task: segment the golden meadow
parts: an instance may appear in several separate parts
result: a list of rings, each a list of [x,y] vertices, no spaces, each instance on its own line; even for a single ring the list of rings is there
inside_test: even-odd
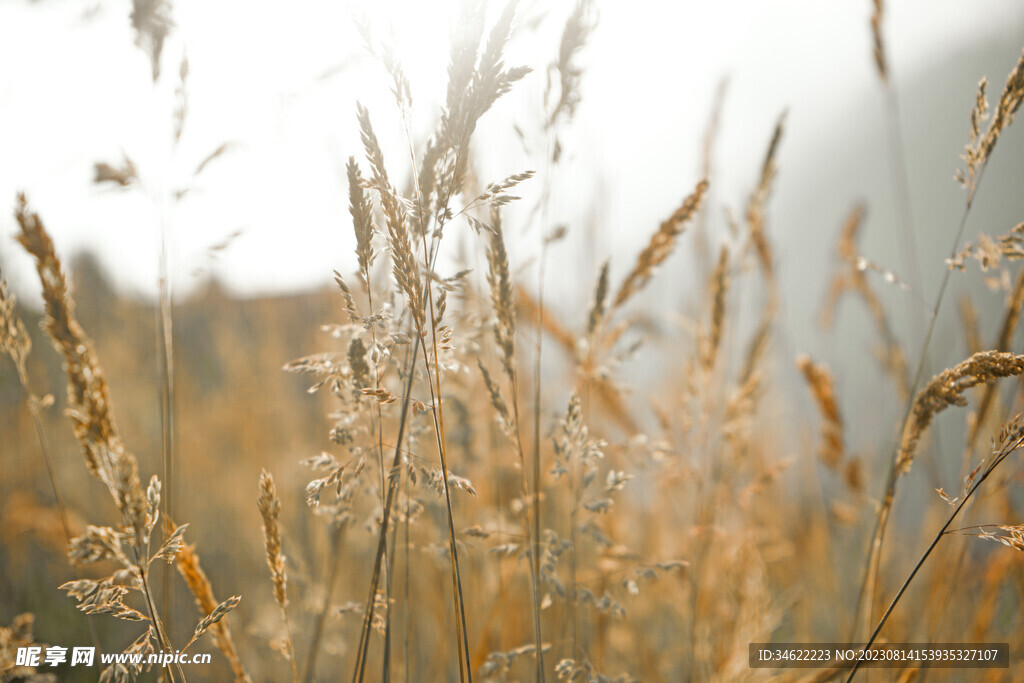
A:
[[[360,27],[405,129],[406,153],[384,158],[373,113],[361,105],[340,126],[358,126],[361,142],[346,164],[346,192],[355,250],[338,256],[330,290],[242,301],[214,285],[182,301],[171,297],[163,253],[156,304],[119,296],[93,261],[64,253],[27,196],[10,197],[20,247],[36,268],[44,310],[19,305],[6,283],[0,291],[0,485],[0,675],[3,681],[94,680],[99,670],[19,666],[18,647],[92,644],[107,653],[211,652],[210,666],[123,664],[104,668],[100,680],[583,680],[917,680],[1020,679],[1022,514],[1019,496],[1021,423],[1017,329],[1024,299],[1024,224],[976,225],[970,217],[990,159],[1020,153],[1006,137],[1024,96],[1024,55],[1007,63],[962,104],[964,152],[947,189],[963,201],[944,225],[913,226],[896,89],[884,40],[885,6],[876,0],[863,31],[889,115],[891,158],[878,161],[894,191],[900,257],[861,250],[870,207],[853,204],[845,222],[829,227],[832,251],[811,256],[831,271],[817,323],[828,331],[841,313],[856,308],[873,343],[851,356],[811,357],[784,324],[780,273],[802,265],[779,256],[770,207],[789,127],[779,115],[746,195],[711,200],[721,90],[704,132],[703,158],[661,223],[640,227],[634,253],[604,254],[572,277],[586,309],[547,282],[561,242],[584,226],[548,224],[551,182],[564,164],[564,137],[582,100],[583,64],[597,9],[584,0],[560,18],[560,40],[547,46],[546,75],[506,60],[518,6],[464,9],[452,34],[444,105],[428,140],[411,135],[412,88],[395,54],[366,24]],[[749,642],[1010,642],[1010,670],[749,669]],[[544,165],[499,178],[480,178],[475,161],[478,125],[499,98],[514,98],[523,79],[547,76],[546,97],[528,133],[544,151]],[[160,73],[160,48],[174,26],[169,2],[135,2],[130,21],[158,79],[176,79],[185,94],[189,65]],[[878,415],[844,410],[838,367],[880,370]],[[685,312],[651,296],[649,284],[677,269],[695,270]],[[95,164],[96,184],[138,193],[144,176],[129,158]],[[917,300],[915,334],[899,334],[893,306],[910,292]],[[936,320],[955,313],[958,340],[936,346]],[[939,240],[949,258],[917,262],[918,242]],[[925,496],[900,496],[914,478],[930,481]],[[180,138],[189,110],[183,93],[173,119]],[[852,447],[868,429],[878,431],[873,452]],[[1000,296],[955,298],[984,282]],[[960,424],[939,449],[936,424]],[[923,271],[936,274],[934,289],[920,285]],[[231,150],[221,146],[195,174]],[[667,206],[664,197],[631,197]]]

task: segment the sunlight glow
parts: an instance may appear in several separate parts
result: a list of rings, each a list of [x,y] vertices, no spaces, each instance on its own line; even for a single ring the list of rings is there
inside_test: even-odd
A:
[[[421,145],[444,103],[450,27],[458,14],[458,1],[338,2],[305,0],[284,6],[183,0],[174,3],[175,28],[163,53],[164,76],[154,86],[145,54],[134,45],[126,3],[84,5],[66,0],[0,4],[0,60],[20,67],[8,70],[0,87],[0,114],[13,134],[0,138],[0,198],[27,189],[67,249],[117,245],[113,268],[117,282],[138,292],[154,291],[157,208],[140,196],[127,201],[118,192],[92,185],[93,163],[131,158],[152,189],[190,187],[190,194],[173,212],[172,262],[178,291],[186,291],[214,273],[236,289],[253,292],[322,285],[350,247],[343,177],[345,158],[361,152],[353,117],[357,96],[371,111],[388,158],[407,158],[408,149],[383,67],[368,53],[351,17],[365,14],[375,41],[391,41],[413,87],[412,131]],[[563,188],[553,205],[557,221],[580,223],[599,195],[610,223],[651,222],[676,201],[695,171],[701,137],[717,82],[730,75],[730,105],[724,113],[721,155],[740,162],[725,164],[716,188],[727,193],[744,187],[777,112],[789,107],[794,126],[809,131],[843,105],[847,93],[872,85],[867,33],[868,3],[831,3],[791,0],[766,6],[755,0],[725,0],[719,3],[661,3],[600,3],[600,21],[585,55],[584,101],[566,144],[572,152],[574,186]],[[535,72],[480,124],[492,132],[479,149],[482,172],[501,176],[520,171],[508,158],[536,168],[540,162],[523,157],[509,129],[535,125],[547,67],[556,55],[561,24],[573,3],[522,2],[508,57],[531,66]],[[917,68],[936,41],[967,41],[993,4],[1007,17],[1023,13],[989,0],[964,6],[945,0],[923,12],[895,3],[890,24],[897,79]],[[187,122],[179,145],[172,149],[170,131],[181,56],[189,57]],[[188,178],[199,162],[225,142],[231,146],[194,184]],[[15,282],[28,270],[23,258],[3,255]],[[664,201],[637,208],[628,199],[642,189]],[[7,245],[14,226],[6,213],[0,220],[0,234]],[[621,178],[596,177],[596,168],[622,168]],[[230,248],[211,256],[210,248],[237,232]],[[655,177],[630,171],[653,165],[666,170]],[[616,248],[627,245],[630,236],[611,235]],[[785,153],[803,154],[797,138]],[[615,193],[599,192],[612,183]]]

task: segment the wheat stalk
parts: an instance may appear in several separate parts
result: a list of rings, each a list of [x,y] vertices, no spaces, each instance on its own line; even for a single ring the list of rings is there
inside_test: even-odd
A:
[[[729,249],[723,245],[721,249],[716,268],[712,276],[711,287],[711,316],[709,328],[703,344],[701,356],[701,364],[705,373],[709,375],[714,368],[721,344],[726,310],[726,300],[729,288]]]
[[[30,210],[25,195],[18,195],[15,216],[20,228],[19,242],[35,259],[37,272],[42,283],[46,314],[45,328],[63,358],[68,381],[68,412],[75,436],[83,452],[88,470],[103,482],[121,514],[125,528],[131,531],[133,560],[118,552],[113,554],[138,577],[138,584],[146,603],[153,632],[163,651],[173,650],[155,607],[149,583],[148,566],[153,559],[142,555],[148,552],[150,534],[156,522],[156,507],[140,485],[136,458],[124,448],[115,426],[106,383],[91,344],[73,314],[73,306],[62,267],[51,239],[38,215]],[[121,603],[121,595],[112,592],[109,604],[114,614],[127,619],[132,611]],[[83,595],[68,583],[64,585],[71,595],[78,597]],[[86,544],[96,545],[88,533],[81,537]],[[183,681],[184,677],[179,665],[175,668]],[[103,552],[96,559],[107,555]]]
[[[809,356],[804,355],[797,358],[797,366],[804,376],[808,386],[822,416],[821,441],[818,454],[829,467],[837,468],[844,458],[843,431],[843,423],[836,398],[833,377],[824,365],[814,363]]]
[[[1024,445],[1024,425],[1019,415],[1004,426],[999,436],[998,445],[993,447],[991,459],[957,503],[954,509],[922,555],[896,594],[864,646],[863,650],[868,650],[877,638],[889,617],[924,563],[967,503],[983,483],[1006,458]],[[862,660],[855,661],[847,679],[847,683],[853,680]],[[943,382],[943,388],[949,389],[949,385]],[[939,389],[936,394],[944,393]],[[990,367],[994,371],[1000,371]]]
[[[681,206],[666,220],[662,224],[639,255],[636,263],[619,287],[611,308],[615,309],[620,307],[646,286],[655,271],[671,254],[674,248],[676,239],[686,225],[699,210],[709,186],[707,179],[698,182],[694,191],[686,198]]]
[[[967,189],[967,198],[950,254],[950,260],[955,260],[975,195],[988,161],[1002,131],[1012,123],[1015,114],[1024,98],[1024,49],[1021,56],[1009,74],[998,104],[996,115],[991,119],[984,135],[979,130],[987,110],[986,83],[984,79],[980,85],[971,117],[971,142],[966,146],[964,157],[969,173],[957,172],[956,177]],[[899,475],[904,443],[901,436],[901,443],[893,450],[892,461],[870,546],[858,602],[867,605],[871,601],[864,598],[873,594],[881,549]],[[911,395],[923,380],[925,360],[952,269],[946,269],[934,302],[911,387]],[[912,417],[913,403],[908,400],[901,426],[901,434],[906,435]]]
[[[214,595],[212,585],[202,568],[197,554],[193,545],[183,544],[175,557],[176,567],[193,596],[197,609],[204,618],[212,614],[219,604]],[[244,668],[236,649],[226,620],[219,620],[213,625],[211,630],[215,644],[222,652],[230,665],[236,681],[240,683],[247,683],[251,680]],[[168,522],[166,532],[170,535],[174,530],[173,524]]]
[[[968,403],[963,394],[967,389],[978,384],[994,382],[998,378],[1017,376],[1024,373],[1024,355],[995,351],[978,352],[954,367],[945,370],[931,379],[915,398],[911,413],[911,418],[904,429],[900,444],[896,466],[902,474],[908,471],[913,461],[919,439],[931,423],[935,415],[952,405],[963,406]]]
[[[274,588],[274,596],[281,610],[285,625],[286,633],[287,655],[291,666],[294,682],[299,680],[288,612],[286,559],[282,549],[282,535],[278,520],[281,509],[281,505],[272,475],[265,470],[260,474],[258,504],[263,522],[264,540],[268,565],[270,569]]]
[[[529,537],[530,552],[529,559],[531,596],[538,680],[544,680],[542,622],[538,581],[540,562],[540,474],[539,455],[535,452],[533,460],[533,491],[531,497],[527,477],[527,462],[522,442],[519,406],[518,376],[515,360],[516,319],[508,257],[504,242],[500,209],[492,206],[489,241],[487,250],[488,274],[492,304],[497,319],[494,329],[495,342],[501,354],[502,364],[511,388],[511,422],[500,398],[499,394],[485,371],[484,378],[492,397],[492,403],[506,422],[519,457],[521,490],[530,532]]]

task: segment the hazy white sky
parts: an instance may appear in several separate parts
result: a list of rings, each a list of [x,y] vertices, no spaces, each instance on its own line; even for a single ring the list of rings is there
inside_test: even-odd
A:
[[[16,191],[25,190],[65,253],[89,246],[112,268],[118,283],[140,293],[155,290],[161,189],[192,186],[189,197],[168,210],[175,289],[186,292],[213,271],[234,289],[255,292],[314,286],[329,282],[332,269],[353,270],[344,174],[344,159],[360,152],[354,112],[357,98],[368,105],[397,178],[406,165],[405,143],[382,68],[365,53],[351,20],[352,10],[368,11],[380,39],[392,36],[413,86],[415,132],[428,132],[444,95],[448,32],[456,1],[359,3],[318,0],[272,3],[211,0],[177,0],[174,4],[175,29],[164,51],[164,77],[154,86],[147,58],[135,45],[128,20],[131,2],[11,1],[0,3],[0,204],[12,207]],[[791,128],[818,130],[857,92],[873,83],[869,27],[871,0],[734,0],[669,2],[599,1],[600,22],[579,62],[585,67],[584,98],[565,144],[569,159],[556,184],[551,220],[577,225],[595,211],[619,231],[608,236],[607,250],[621,247],[648,233],[697,181],[700,143],[717,83],[727,73],[731,82],[722,125],[715,190],[723,197],[741,197],[749,187],[775,119],[787,107]],[[537,30],[519,30],[509,49],[509,62],[530,64],[536,72],[489,114],[479,130],[482,182],[542,165],[521,151],[510,132],[513,123],[530,132],[538,127],[546,66],[555,57],[561,28],[573,2],[523,1],[519,22],[548,12]],[[997,0],[891,0],[885,27],[896,82],[922,67],[930,56],[1024,19],[1024,4]],[[96,187],[91,183],[94,161],[118,162],[124,153],[134,159],[151,193]],[[12,242],[15,227],[8,209],[0,213],[0,256],[15,283],[26,283],[31,264]],[[189,114],[178,148],[170,145],[177,67],[184,51],[189,56]],[[233,147],[194,183],[188,179],[199,161],[225,141]],[[209,249],[240,230],[240,236],[214,255]],[[797,138],[785,154],[810,154]],[[521,188],[528,200],[540,189]]]

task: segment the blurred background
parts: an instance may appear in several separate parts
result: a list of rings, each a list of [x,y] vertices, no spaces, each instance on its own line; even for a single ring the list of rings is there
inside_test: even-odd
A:
[[[450,30],[459,2],[299,2],[281,7],[178,1],[159,59],[163,76],[154,83],[150,59],[135,43],[129,2],[5,2],[0,9],[0,58],[12,65],[0,86],[0,114],[9,131],[0,138],[0,197],[24,190],[43,214],[63,253],[91,253],[117,293],[144,301],[156,297],[162,233],[165,237],[170,287],[181,301],[213,282],[237,297],[290,294],[330,285],[332,270],[350,271],[354,240],[347,217],[344,162],[360,152],[354,103],[368,105],[399,186],[409,180],[406,135],[380,62],[369,53],[357,25],[364,22],[375,42],[392,44],[413,86],[412,135],[420,144],[429,135],[443,103]],[[597,23],[580,57],[582,98],[572,125],[562,132],[565,157],[550,183],[548,222],[573,228],[555,253],[565,267],[548,274],[568,311],[585,304],[590,292],[570,285],[580,276],[590,279],[606,255],[635,251],[701,175],[708,127],[715,119],[709,230],[724,235],[727,210],[740,215],[778,116],[787,114],[771,208],[787,316],[795,337],[813,339],[808,328],[822,302],[839,227],[855,201],[868,207],[861,249],[869,259],[895,272],[911,289],[895,297],[898,334],[908,335],[907,320],[921,328],[942,269],[911,265],[896,247],[899,219],[891,124],[871,54],[870,2],[728,0],[715,3],[598,3]],[[966,137],[970,104],[983,74],[999,87],[1024,31],[1024,5],[994,1],[921,0],[888,4],[884,27],[907,167],[909,206],[921,265],[948,257],[964,194],[952,180]],[[533,67],[533,73],[483,119],[474,154],[482,183],[528,169],[544,174],[546,151],[535,136],[543,95],[569,3],[521,2],[508,61]],[[964,237],[1007,230],[1021,213],[1019,154],[999,154]],[[29,259],[11,245],[16,227],[9,212],[0,215],[0,264],[23,301],[37,302]],[[696,269],[677,266],[657,282],[654,300],[681,306]],[[141,192],[93,182],[98,162],[122,169],[128,159],[140,175]],[[182,58],[189,64],[184,90],[188,107],[179,139],[174,135]],[[856,318],[832,344],[865,345]],[[515,254],[527,268],[537,255],[528,248]],[[628,258],[612,258],[612,274],[626,271]],[[540,195],[540,182],[521,189],[532,202]]]
[[[356,271],[345,171],[348,156],[362,157],[355,102],[368,106],[397,187],[410,183],[408,139],[384,69],[365,44],[391,44],[412,85],[411,138],[420,146],[433,130],[444,102],[449,36],[460,3],[300,1],[284,4],[175,0],[158,57],[133,28],[131,12],[148,3],[13,0],[0,4],[0,205],[23,190],[41,214],[73,276],[80,318],[97,345],[124,434],[145,471],[158,471],[161,438],[156,306],[163,251],[174,308],[176,430],[182,481],[178,504],[197,519],[215,515],[220,525],[193,531],[215,585],[266,585],[253,497],[260,468],[275,467],[296,508],[306,473],[294,463],[325,448],[330,401],[305,396],[306,382],[279,370],[285,362],[320,350],[331,341],[317,326],[342,317],[331,273]],[[776,180],[766,213],[780,276],[779,384],[794,400],[770,410],[806,422],[814,407],[792,362],[803,351],[833,364],[841,405],[853,416],[849,448],[884,463],[901,404],[872,355],[877,337],[862,307],[843,305],[831,330],[819,326],[842,224],[855,203],[867,207],[860,251],[904,284],[875,280],[899,338],[915,358],[966,198],[955,181],[979,79],[987,74],[994,99],[1024,43],[1024,4],[993,0],[897,0],[887,3],[884,27],[893,97],[882,87],[871,55],[871,1],[596,2],[594,30],[579,55],[581,96],[572,124],[560,131],[561,162],[554,168],[543,135],[544,95],[571,2],[522,1],[505,63],[529,65],[534,71],[482,119],[473,149],[475,174],[480,185],[529,169],[538,175],[515,190],[524,200],[508,210],[513,276],[533,288],[542,233],[564,224],[568,237],[551,245],[547,285],[554,315],[578,327],[600,265],[609,256],[614,282],[628,273],[636,252],[708,169],[712,182],[700,235],[708,243],[734,243],[729,216],[742,216],[779,116],[786,115]],[[36,568],[59,554],[63,541],[37,458],[22,454],[35,443],[13,367],[0,363],[0,513],[7,522],[0,540],[0,623],[23,611],[63,615],[76,638],[85,636],[72,604]],[[715,265],[693,230],[653,282],[640,308],[665,314],[654,336],[660,353],[680,353],[670,331],[700,312],[695,295]],[[963,237],[1005,233],[1024,216],[1024,131],[1010,127],[1003,135]],[[956,300],[973,295],[985,339],[995,335],[1010,282],[987,281],[976,270],[954,280],[926,364],[929,375],[964,357],[965,343]],[[64,394],[59,363],[38,331],[40,297],[31,260],[15,243],[16,223],[7,209],[0,213],[0,269],[19,298],[37,346],[32,361],[40,393]],[[72,485],[83,475],[74,443],[58,409],[45,417],[73,509],[88,509],[96,491]],[[293,523],[298,577],[315,574],[323,540],[300,509]],[[487,267],[465,228],[454,234],[439,271]],[[955,456],[909,485],[911,507],[960,470]],[[636,400],[665,377],[643,355],[625,365]],[[269,639],[278,615],[270,602],[247,614],[250,636]],[[916,236],[912,259],[900,244],[901,200],[905,197]],[[737,309],[738,329],[754,329],[760,300],[749,294]],[[959,418],[938,426],[937,448],[963,429]],[[899,158],[906,160],[907,192],[898,191]],[[781,440],[794,452],[812,430]],[[541,219],[536,212],[543,191],[551,198]]]
[[[449,29],[459,2],[295,2],[287,7],[179,1],[159,59],[164,76],[154,84],[148,55],[136,46],[127,2],[5,2],[0,9],[0,57],[9,65],[0,92],[0,113],[9,132],[0,139],[0,194],[27,191],[66,251],[94,251],[118,288],[142,296],[155,294],[159,220],[146,196],[125,196],[92,182],[95,163],[133,160],[151,194],[190,188],[189,196],[169,212],[173,288],[185,295],[214,275],[235,293],[250,295],[322,286],[353,245],[344,198],[344,162],[360,150],[354,112],[358,99],[375,115],[388,159],[407,157],[404,132],[379,63],[368,54],[354,18],[364,17],[377,40],[392,42],[413,86],[413,137],[425,139],[443,103]],[[870,239],[884,240],[894,198],[887,196],[884,103],[870,52],[870,2],[724,0],[716,3],[606,3],[582,56],[582,100],[565,144],[571,171],[560,178],[551,209],[554,221],[580,226],[599,214],[594,255],[634,246],[684,193],[700,169],[701,147],[720,82],[726,81],[714,160],[716,205],[736,205],[752,184],[777,116],[788,110],[786,142],[781,151],[773,233],[794,258],[822,254],[850,202],[862,198],[872,210]],[[910,1],[887,5],[884,26],[893,80],[900,97],[918,231],[933,236],[961,199],[948,184],[963,144],[968,108],[981,75],[991,74],[996,87],[1015,56],[1024,22],[1024,6],[997,1]],[[543,171],[543,155],[526,151],[508,129],[534,127],[551,57],[572,3],[522,2],[508,60],[532,66],[533,74],[486,118],[478,151],[481,178],[502,177],[526,168]],[[179,144],[171,145],[181,58],[188,57],[187,115]],[[9,276],[23,287],[28,263],[4,248]],[[229,149],[193,181],[191,171],[224,143]],[[8,247],[14,224],[5,214],[0,230]],[[211,260],[208,250],[232,238],[230,247]]]

